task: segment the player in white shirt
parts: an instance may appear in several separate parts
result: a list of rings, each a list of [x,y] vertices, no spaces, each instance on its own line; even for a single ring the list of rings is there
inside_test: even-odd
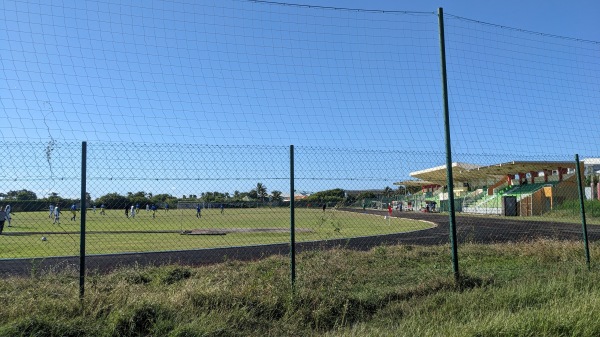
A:
[[[6,205],[5,210],[4,210],[6,214],[6,220],[8,224],[8,227],[11,227],[11,207],[10,205]]]
[[[53,224],[60,224],[60,215],[61,213],[58,205],[56,205],[53,212],[54,214],[54,219]]]

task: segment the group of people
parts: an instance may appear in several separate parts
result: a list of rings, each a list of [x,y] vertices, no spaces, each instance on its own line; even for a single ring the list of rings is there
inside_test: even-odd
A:
[[[56,205],[51,204],[49,207],[49,218],[53,219],[53,224],[60,224],[60,216],[62,213],[58,204]],[[76,208],[74,209],[75,204],[71,205],[71,209],[73,213],[71,220],[75,221]]]
[[[8,223],[8,227],[11,227],[11,218],[12,220],[11,213],[11,206],[7,204],[3,210],[1,206],[0,209],[0,234],[2,234],[4,227],[5,222],[7,221]]]
[[[139,204],[135,204],[137,205],[133,205],[125,207],[125,216],[128,218],[134,218],[136,214],[140,213]],[[152,205],[147,204],[146,207],[146,211],[152,211],[152,217],[155,218],[156,216],[156,212],[157,208],[156,205],[152,204]],[[102,205],[102,210],[101,214],[104,214],[104,205]],[[168,206],[166,208],[168,211]]]
[[[54,205],[50,203],[49,210],[49,218],[53,220],[53,224],[60,224],[60,217],[62,213],[59,204]],[[74,203],[69,207],[72,216],[71,216],[70,220],[72,221],[76,221],[77,207],[75,203]]]
[[[5,222],[8,222],[8,227],[11,227],[11,205],[6,205],[3,210],[0,206],[0,234],[2,234]],[[59,204],[49,204],[49,218],[53,220],[53,224],[60,224],[60,217],[62,213]],[[139,203],[125,208],[125,214],[127,218],[134,218],[137,213],[139,213]],[[76,221],[77,207],[75,203],[70,206],[71,216],[70,221]],[[156,217],[157,206],[153,204],[152,205],[146,204],[146,211],[152,211],[152,218]],[[197,211],[196,215],[197,219],[202,217],[202,206],[198,203],[195,211]],[[105,210],[105,205],[101,203],[100,210],[100,215],[106,215]],[[221,214],[224,214],[224,205],[220,204],[220,210]],[[168,203],[165,206],[165,212],[168,212],[169,208]],[[94,214],[97,206],[93,206],[93,207]]]
[[[196,209],[196,216],[197,218],[201,218],[202,216],[201,211],[202,213],[202,206],[199,204],[197,204]],[[224,205],[222,204],[221,203],[219,207],[220,208],[220,212],[223,216],[224,212]]]

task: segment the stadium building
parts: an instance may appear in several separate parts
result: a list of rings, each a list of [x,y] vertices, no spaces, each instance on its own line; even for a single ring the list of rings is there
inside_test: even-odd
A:
[[[541,215],[551,210],[557,205],[567,200],[578,198],[577,178],[574,162],[550,161],[514,161],[486,166],[457,162],[452,164],[453,171],[455,211],[476,214],[488,214],[512,216],[526,216]],[[433,210],[448,211],[448,201],[446,165],[443,165],[409,173],[414,180],[403,181],[394,183],[394,185],[414,186],[421,186],[421,192],[409,196],[403,201],[405,209],[429,211]]]
[[[596,199],[600,200],[600,164],[600,158],[589,158],[584,160],[585,172],[585,176],[588,177],[590,184],[589,186],[585,188],[585,194],[587,199],[592,200]]]

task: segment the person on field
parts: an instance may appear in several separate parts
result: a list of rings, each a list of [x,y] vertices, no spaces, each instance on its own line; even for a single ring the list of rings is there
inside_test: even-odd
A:
[[[220,204],[220,211],[223,216],[224,213],[224,205],[222,204]]]
[[[100,215],[105,215],[105,205],[103,204],[101,204],[100,209]]]
[[[168,212],[169,210],[169,204],[167,203],[165,203],[165,212]]]
[[[5,210],[4,208],[5,215],[6,213],[5,217],[8,224],[8,227],[11,227],[11,218],[12,220],[11,211],[11,207],[10,205],[6,205]]]
[[[197,204],[196,211],[197,211],[196,216],[197,218],[201,218],[201,208],[200,204]]]
[[[76,206],[77,205],[73,204],[72,205],[70,208],[72,215],[71,219],[69,220],[74,221],[76,220]]]
[[[135,207],[132,205],[130,209],[130,217],[133,218],[135,217],[136,211]]]
[[[54,208],[53,214],[54,218],[53,224],[60,224],[60,214],[61,214],[60,210],[59,205],[56,205]]]
[[[4,228],[4,225],[6,217],[6,213],[0,208],[0,233],[1,235]]]
[[[393,210],[393,209],[391,204],[392,203],[388,204],[388,213],[391,218]]]
[[[55,205],[51,204],[49,206],[49,218],[52,218],[53,216],[54,206]]]
[[[151,208],[152,212],[152,217],[155,218],[156,214],[156,209],[157,209],[155,204],[152,204]]]
[[[125,214],[126,218],[129,218],[129,206],[126,205],[125,208]]]
[[[327,211],[326,210],[326,203],[324,203],[322,207],[323,212]]]

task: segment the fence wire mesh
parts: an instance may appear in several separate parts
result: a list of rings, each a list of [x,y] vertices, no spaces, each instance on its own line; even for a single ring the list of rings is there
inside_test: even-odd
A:
[[[6,211],[3,234],[3,248],[0,255],[3,259],[79,255],[79,223],[70,210],[74,204],[78,207],[81,178],[81,145],[76,143],[66,143],[53,142],[43,143],[1,142],[6,156],[12,158],[2,164],[1,182],[4,188],[2,195],[2,208]],[[48,236],[55,233],[54,242],[48,240]]]
[[[162,1],[147,5],[125,5],[110,1],[85,1],[73,6],[8,1],[0,31],[2,63],[6,81],[0,84],[2,166],[0,203],[10,211],[1,238],[0,264],[5,271],[19,271],[33,258],[57,264],[79,254],[81,204],[86,210],[86,254],[104,259],[109,266],[157,258],[166,262],[214,263],[238,251],[242,254],[285,253],[290,241],[290,202],[296,206],[296,239],[300,247],[347,246],[364,249],[387,243],[441,245],[449,244],[449,198],[456,202],[458,244],[550,240],[581,240],[582,232],[574,153],[582,155],[583,190],[591,239],[596,241],[599,214],[600,126],[597,116],[600,82],[599,43],[536,33],[445,15],[454,195],[448,195],[440,78],[438,24],[435,13],[350,10],[246,1],[225,1],[209,5],[180,3],[178,11]],[[88,141],[85,201],[81,203],[81,139]],[[468,258],[475,256],[468,246],[459,250],[471,270],[487,270]],[[294,190],[290,189],[290,164],[295,165]],[[241,248],[277,246],[275,250],[249,251]],[[295,146],[295,161],[290,163],[290,144]]]

